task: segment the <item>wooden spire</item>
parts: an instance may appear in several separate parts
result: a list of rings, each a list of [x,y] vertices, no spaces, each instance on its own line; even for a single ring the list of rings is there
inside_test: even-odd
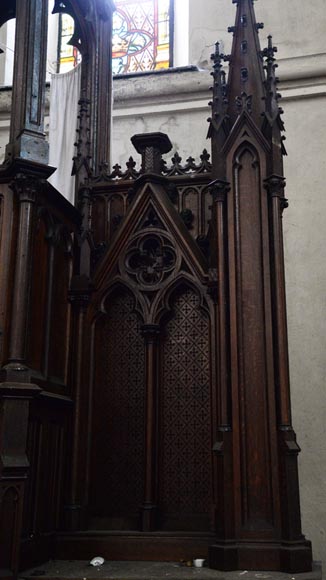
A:
[[[256,22],[255,14],[253,4],[253,0],[233,0],[237,5],[237,10],[235,26],[228,30],[234,34],[232,50],[230,60],[230,68],[228,84],[229,89],[228,98],[229,105],[228,112],[232,125],[243,108],[247,109],[251,114],[257,125],[261,126],[261,115],[264,111],[265,81],[258,31],[264,25]]]
[[[209,133],[212,139],[213,181],[210,188],[213,197],[212,228],[215,233],[214,255],[218,274],[217,304],[219,373],[217,387],[221,403],[218,412],[218,426],[214,448],[217,464],[219,501],[216,512],[216,544],[210,548],[210,566],[217,569],[280,570],[294,573],[312,570],[311,542],[305,540],[301,530],[297,459],[300,450],[291,423],[282,222],[282,212],[287,204],[284,194],[283,157],[284,151],[282,133],[284,128],[278,103],[275,51],[271,36],[265,50],[261,52],[258,31],[263,26],[256,23],[253,0],[233,0],[237,5],[236,24],[228,30],[234,34],[227,89],[222,81],[221,58],[218,45],[214,56],[212,116]]]

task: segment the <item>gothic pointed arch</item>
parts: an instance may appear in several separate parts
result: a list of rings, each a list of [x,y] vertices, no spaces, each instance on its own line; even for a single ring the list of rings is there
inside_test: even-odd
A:
[[[145,351],[141,331],[141,319],[135,308],[135,298],[129,288],[122,284],[114,284],[104,300],[104,311],[96,319],[93,332],[94,336],[92,396],[92,429],[91,478],[89,507],[90,529],[137,529],[140,505],[142,501],[144,463],[145,403],[144,391],[145,385],[144,377],[145,369],[144,361]]]
[[[100,525],[100,502],[108,528],[118,525],[144,532],[164,531],[170,533],[174,531],[211,533],[215,500],[213,496],[214,460],[211,453],[214,418],[211,405],[216,387],[212,380],[214,320],[213,307],[207,296],[208,263],[170,198],[169,181],[148,175],[144,173],[135,183],[133,196],[126,213],[94,272],[95,292],[86,317],[94,329],[92,390],[94,399],[92,407],[92,476],[96,480],[90,487],[90,510],[93,526]],[[143,440],[142,459],[136,451],[139,470],[133,470],[131,458],[129,464],[137,490],[142,490],[142,495],[134,494],[133,507],[121,504],[116,491],[112,490],[113,504],[104,499],[104,488],[110,489],[112,477],[117,485],[123,474],[123,466],[132,452],[131,441],[123,430],[129,425],[137,435],[135,441]],[[115,419],[109,415],[107,400],[113,409],[120,409],[124,397],[132,403],[134,396],[139,398],[139,425],[133,427],[132,412],[128,414],[129,405],[118,415],[119,435],[114,431]],[[106,457],[110,475],[96,463],[97,450],[106,438],[112,443]],[[161,141],[166,149],[169,144],[166,136],[154,135],[153,148]],[[120,386],[117,391],[115,371],[121,368]],[[150,142],[150,135],[136,136],[140,143]],[[101,490],[100,472],[107,483]],[[184,452],[180,447],[181,438],[185,443]],[[120,437],[125,443],[121,454]],[[124,494],[131,494],[123,483]]]
[[[213,526],[214,502],[212,493],[213,487],[213,460],[211,452],[213,419],[211,408],[212,391],[211,370],[211,335],[210,320],[207,310],[203,307],[201,294],[194,285],[184,278],[171,289],[169,296],[170,310],[161,321],[162,333],[160,350],[161,364],[161,381],[159,399],[160,447],[161,451],[159,467],[160,473],[158,499],[162,529],[175,529],[209,531]]]

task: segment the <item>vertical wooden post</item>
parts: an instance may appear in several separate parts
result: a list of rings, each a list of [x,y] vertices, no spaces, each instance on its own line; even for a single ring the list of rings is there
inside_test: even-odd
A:
[[[220,487],[224,509],[230,510],[231,514],[223,534],[223,508],[219,512],[222,522],[217,528],[218,542],[210,548],[210,566],[227,570],[240,568],[300,572],[311,570],[311,545],[301,534],[297,460],[299,450],[291,423],[282,228],[281,215],[285,205],[283,167],[282,111],[278,106],[277,78],[275,74],[274,54],[276,50],[269,36],[267,49],[261,52],[258,31],[264,25],[256,22],[252,0],[234,0],[237,5],[236,24],[229,29],[234,35],[227,88],[224,83],[221,67],[222,56],[217,45],[214,56],[212,115],[209,132],[212,142],[214,177],[230,182],[230,192],[227,197],[227,232],[228,248],[227,293],[224,284],[218,281],[219,317],[230,334],[222,338],[228,345],[228,385],[232,403],[230,417],[231,434],[225,458],[225,439],[220,437],[215,446],[223,479],[225,465],[229,465],[228,478],[230,486]],[[214,205],[213,216],[217,240],[216,256],[219,276],[224,243],[221,237],[221,209]],[[225,387],[223,375],[224,359],[220,351],[220,369],[221,411],[224,407],[223,394]],[[228,304],[226,318],[224,319],[224,295]],[[262,56],[266,58],[265,75]]]
[[[156,325],[147,324],[142,327],[142,332],[145,340],[146,396],[146,424],[145,447],[145,474],[144,501],[141,507],[141,526],[143,531],[151,531],[156,529],[157,525],[157,477],[158,463],[157,452],[158,412],[158,342],[160,331],[160,327]]]
[[[13,283],[11,300],[8,296],[7,307],[11,312],[6,349],[8,353],[7,363],[1,372],[0,395],[0,576],[6,578],[15,578],[18,572],[25,482],[28,476],[29,466],[26,451],[30,400],[39,394],[40,388],[30,383],[30,374],[27,365],[29,302],[31,283],[31,265],[35,203],[42,183],[53,171],[47,167],[48,157],[48,145],[45,140],[44,119],[48,0],[16,0],[16,39],[10,141],[6,149],[6,164],[3,169],[3,179],[8,175],[16,202],[13,214],[13,230],[16,234],[16,246],[12,253],[11,279]]]
[[[6,150],[6,156],[8,161],[17,157],[46,164],[48,160],[48,145],[45,139],[44,128],[44,115],[47,38],[48,0],[16,0],[16,37],[11,119],[10,140]]]
[[[29,301],[31,285],[31,264],[34,218],[34,208],[39,186],[39,182],[35,175],[29,175],[22,171],[13,180],[11,186],[17,201],[17,237],[15,257],[13,268],[12,303],[7,307],[11,309],[10,324],[8,328],[8,361],[1,371],[2,382],[0,388],[0,540],[2,554],[0,558],[0,575],[16,576],[18,572],[25,482],[28,476],[29,465],[26,453],[29,407],[30,400],[39,394],[42,389],[30,383],[30,374],[26,363],[29,338],[27,334],[29,313]]]
[[[35,385],[31,384],[3,382],[0,386],[0,574],[1,578],[9,579],[17,577],[19,566],[20,545],[22,526],[23,508],[25,483],[28,476],[29,464],[26,454],[26,445],[29,409],[30,400],[37,396],[41,390]]]
[[[272,237],[272,258],[271,262],[273,270],[273,277],[274,317],[277,330],[276,337],[276,370],[278,377],[278,386],[279,390],[278,405],[278,422],[280,427],[285,428],[291,426],[290,382],[289,377],[288,345],[287,334],[286,306],[284,262],[282,214],[285,207],[287,207],[287,201],[284,196],[285,180],[282,176],[273,175],[265,180],[265,184],[270,200],[269,208],[270,206]]]
[[[39,185],[35,178],[20,174],[14,179],[12,187],[18,199],[19,209],[18,221],[19,220],[13,293],[13,300],[11,330],[9,349],[9,365],[5,368],[10,369],[23,370],[26,359],[28,308],[30,288],[31,257],[33,229],[34,208],[37,192]]]
[[[94,170],[97,175],[101,164],[106,162],[110,163],[111,153],[111,144],[112,90],[112,14],[111,9],[106,16],[99,19],[98,26],[98,32],[96,41],[100,49],[96,51],[96,65],[94,69],[96,76],[94,87],[97,87],[98,101],[93,113],[95,115],[94,122],[94,150],[93,154],[94,160]]]
[[[216,233],[217,284],[218,286],[218,336],[219,342],[218,346],[219,354],[219,427],[229,429],[230,427],[230,402],[228,393],[227,374],[228,376],[227,361],[227,263],[226,232],[226,214],[227,194],[230,189],[229,183],[219,180],[217,180],[210,185],[210,191],[213,198],[213,213],[214,225]]]
[[[72,430],[72,456],[70,472],[70,482],[68,496],[65,506],[65,528],[72,531],[84,529],[86,520],[86,507],[87,486],[85,476],[87,472],[87,454],[88,424],[88,393],[83,392],[83,376],[85,349],[85,319],[87,308],[89,304],[92,290],[89,283],[89,279],[85,276],[74,276],[71,283],[69,298],[73,308],[73,342],[71,346],[72,352],[72,383],[74,387],[74,410]]]
[[[304,538],[302,534],[301,521],[298,470],[298,455],[300,451],[292,426],[290,392],[286,306],[283,233],[282,217],[284,209],[288,206],[287,200],[284,195],[285,177],[273,174],[265,180],[265,185],[269,198],[271,232],[272,230],[271,261],[273,276],[272,292],[274,305],[275,343],[275,365],[279,446],[280,460],[281,492],[282,533],[284,541],[284,549],[282,553],[282,568],[293,569],[298,566],[302,569],[308,569],[311,562],[311,546],[309,542],[305,542],[305,550],[301,549]]]
[[[217,503],[215,523],[216,537],[223,541],[232,535],[234,524],[232,449],[232,428],[230,391],[229,387],[228,358],[227,348],[228,342],[228,327],[227,294],[228,290],[227,275],[227,197],[230,187],[226,181],[216,180],[210,184],[210,192],[213,199],[212,216],[216,238],[216,271],[217,275],[215,295],[216,328],[217,332],[217,350],[218,354],[217,363],[218,428],[216,441],[213,448],[217,462],[217,482],[216,499]],[[224,554],[223,568],[227,570],[229,559],[234,563],[235,551],[233,545]]]

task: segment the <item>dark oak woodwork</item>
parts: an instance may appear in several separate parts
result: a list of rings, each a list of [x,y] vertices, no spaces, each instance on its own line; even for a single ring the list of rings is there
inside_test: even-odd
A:
[[[172,149],[168,136],[158,133],[133,136],[132,142],[143,158],[140,170],[130,157],[123,172],[118,164],[109,170],[111,82],[110,61],[112,4],[103,0],[55,0],[53,12],[69,12],[76,22],[72,42],[82,53],[82,80],[74,172],[76,176],[77,210],[45,181],[54,169],[47,167],[47,145],[43,134],[45,56],[47,0],[20,0],[0,7],[0,24],[18,12],[12,124],[6,162],[0,169],[0,513],[0,576],[15,579],[20,568],[38,564],[49,558],[90,558],[97,552],[110,559],[177,560],[203,556],[214,569],[281,570],[293,573],[311,570],[311,546],[301,533],[297,456],[300,450],[291,424],[282,222],[282,213],[287,204],[284,193],[282,123],[272,37],[261,52],[252,0],[238,0],[232,55],[222,56],[217,42],[213,56],[212,114],[208,134],[212,144],[212,158],[205,149],[198,163],[190,156],[184,164],[177,152],[169,165],[161,157]],[[231,61],[227,80],[222,60]]]
[[[229,387],[231,394],[231,421],[227,430],[219,435],[215,448],[219,463],[219,488],[224,497],[221,509],[217,510],[218,532],[216,545],[210,548],[210,566],[229,570],[237,568],[283,570],[290,572],[311,570],[311,545],[301,534],[297,466],[298,446],[291,426],[285,298],[284,263],[281,214],[287,205],[284,195],[282,119],[278,101],[276,69],[272,39],[268,37],[268,47],[261,53],[257,26],[252,0],[238,0],[236,25],[230,30],[234,35],[231,57],[220,55],[218,43],[212,57],[214,64],[214,85],[209,135],[212,139],[214,181],[211,192],[221,207],[215,222],[218,264],[224,259],[221,270],[222,293],[226,287],[227,319],[226,325],[230,330],[228,345]],[[222,59],[230,61],[230,72],[227,86],[222,69]],[[227,258],[221,253],[224,246],[218,233],[226,227]],[[225,504],[229,507],[232,519],[227,519]],[[224,220],[220,190],[224,196]],[[293,497],[287,496],[290,485]],[[228,486],[224,476],[229,478]],[[221,317],[225,311],[222,306]]]
[[[1,415],[0,424],[0,472],[1,506],[0,535],[7,540],[1,543],[3,554],[2,568],[5,577],[14,577],[17,573],[20,554],[23,562],[30,564],[40,562],[40,548],[43,557],[50,556],[54,529],[59,527],[62,517],[63,488],[65,476],[65,446],[69,433],[66,411],[59,410],[58,401],[67,403],[71,414],[70,392],[67,382],[67,362],[63,366],[64,374],[60,377],[50,376],[47,362],[55,350],[59,334],[66,360],[70,339],[65,328],[65,316],[69,317],[67,294],[71,276],[65,277],[62,259],[72,261],[72,253],[67,259],[65,243],[77,229],[80,218],[77,212],[52,188],[46,185],[44,178],[51,170],[44,166],[18,160],[3,169],[0,175],[4,216],[11,216],[2,229],[1,253],[4,258],[4,268],[1,273],[3,284],[1,298],[2,323],[4,330],[1,355],[2,359],[0,397]],[[55,295],[58,306],[63,305],[59,318],[53,317]],[[39,417],[33,420],[33,409],[38,409]],[[50,245],[54,235],[56,240],[52,251]],[[58,429],[51,426],[62,421]],[[51,496],[51,508],[47,505]]]
[[[176,295],[171,297],[170,306],[173,314],[164,326],[164,337],[162,341],[162,366],[160,399],[160,421],[161,427],[159,453],[160,457],[159,491],[161,527],[167,530],[210,531],[212,527],[212,491],[213,483],[211,443],[212,420],[211,413],[211,354],[209,319],[209,313],[200,307],[200,297],[191,287],[179,287]]]
[[[141,332],[141,323],[134,309],[134,299],[131,294],[120,288],[117,293],[108,296],[106,311],[95,324],[95,359],[93,397],[93,423],[90,504],[90,527],[96,529],[138,529],[139,507],[143,499],[143,476],[145,465],[145,452],[144,448],[145,434],[145,350]]]
[[[193,351],[196,347],[194,334],[197,320],[194,303],[200,302],[195,293],[187,293],[187,283],[198,285],[190,269],[199,270],[205,280],[205,260],[169,199],[168,180],[150,173],[160,165],[158,159],[154,168],[150,148],[158,149],[161,135],[141,136],[144,144],[144,173],[135,184],[135,194],[125,221],[121,225],[121,233],[113,238],[113,243],[95,271],[94,282],[96,289],[90,315],[95,317],[93,404],[92,468],[89,477],[96,473],[90,485],[90,513],[107,514],[106,523],[91,516],[91,526],[109,529],[112,525],[132,528],[144,532],[159,530],[198,529],[191,516],[195,503],[198,516],[199,530],[210,529],[211,506],[202,507],[211,490],[212,469],[210,462],[202,468],[195,463],[195,439],[180,468],[185,486],[191,477],[187,471],[199,473],[176,517],[174,504],[179,504],[181,490],[176,487],[173,472],[177,455],[168,469],[166,462],[172,436],[175,440],[176,450],[180,447],[179,436],[174,424],[177,419],[177,411],[170,415],[174,404],[168,392],[172,377],[167,374],[169,365],[164,357],[164,345],[173,344],[178,348],[173,335],[167,330],[173,322],[164,323],[164,313],[171,310],[169,295],[178,280],[185,288],[185,297],[192,296],[193,303],[184,302],[185,312],[189,307],[194,309]],[[209,366],[206,362],[207,379],[202,378],[200,362],[190,388],[189,375],[182,380],[180,367],[175,376],[180,396],[176,409],[182,405],[182,389],[193,388],[194,392],[189,404],[193,419],[193,435],[200,426],[206,425],[206,437],[210,438],[210,400],[211,386]],[[186,239],[186,249],[178,252],[175,239],[169,231],[175,220]],[[201,390],[206,387],[206,415],[199,413],[196,419],[196,392],[200,406]],[[107,437],[111,443],[105,452],[104,469],[99,444]],[[186,332],[188,325],[183,312],[185,329],[172,326],[174,333]],[[204,324],[201,352],[204,357],[206,335]],[[183,420],[184,443],[187,439],[187,420]],[[206,438],[201,449],[205,448],[210,458],[209,444]],[[108,269],[113,275],[107,291]],[[186,349],[178,354],[181,366]],[[95,307],[100,309],[99,314],[91,314]],[[170,472],[170,484],[165,477]],[[106,385],[101,394],[101,384]],[[129,297],[126,303],[120,301]],[[164,403],[167,411],[163,413]]]

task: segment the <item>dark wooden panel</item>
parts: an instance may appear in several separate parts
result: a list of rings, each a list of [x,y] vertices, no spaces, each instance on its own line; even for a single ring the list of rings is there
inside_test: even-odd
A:
[[[134,312],[134,298],[127,292],[122,290],[107,300],[108,306],[107,314],[98,321],[96,327],[96,360],[95,367],[93,421],[91,485],[91,500],[92,528],[123,528],[138,529],[138,511],[143,500],[145,419],[144,414],[145,397],[144,370],[144,343],[140,331],[140,324],[137,316]]]
[[[19,492],[14,484],[6,483],[0,485],[0,517],[1,521],[0,534],[0,568],[8,570],[12,569],[14,550],[15,550],[14,541],[18,515],[17,511],[19,508]]]
[[[125,215],[126,211],[125,203],[126,199],[123,195],[116,194],[111,197],[108,201],[108,210],[109,232],[109,239],[111,239]]]
[[[241,460],[242,476],[245,483],[242,494],[242,526],[251,529],[269,527],[273,524],[272,515],[271,468],[268,439],[268,415],[267,400],[269,372],[266,347],[265,327],[266,321],[265,287],[264,275],[268,268],[266,253],[268,249],[268,232],[263,206],[267,204],[266,196],[262,199],[259,159],[257,152],[244,146],[238,156],[235,168],[235,215],[237,262],[237,306],[239,318],[238,325],[240,393],[242,420],[241,444],[242,450]]]
[[[192,534],[188,533],[178,534],[167,534],[159,533],[137,534],[127,533],[123,534],[105,532],[101,533],[86,532],[73,535],[60,534],[57,538],[54,556],[57,559],[90,559],[95,553],[99,553],[109,560],[126,560],[169,561],[192,560],[194,556],[198,557],[207,558],[209,545],[213,542],[213,536],[206,534]]]
[[[92,206],[92,223],[97,225],[94,231],[94,241],[95,245],[105,242],[108,238],[108,203],[106,197],[103,195],[97,195],[99,196],[94,196]]]
[[[185,211],[191,212],[193,217],[192,222],[189,229],[196,240],[197,236],[203,232],[200,231],[201,217],[201,193],[200,188],[190,187],[184,189],[182,193],[182,210]]]
[[[67,379],[67,364],[69,337],[70,309],[68,298],[68,293],[71,276],[71,256],[63,245],[59,245],[54,248],[52,284],[51,314],[50,323],[48,362],[48,375],[56,378],[65,383]]]
[[[31,281],[29,332],[30,339],[28,345],[28,365],[36,371],[43,372],[44,368],[45,342],[45,332],[47,320],[46,314],[46,308],[48,297],[48,274],[49,266],[48,262],[49,248],[49,244],[46,238],[46,225],[43,219],[40,218],[37,223],[34,241],[32,262],[33,266],[34,274]]]
[[[29,424],[27,444],[27,454],[30,464],[30,472],[26,487],[24,511],[24,530],[23,535],[25,539],[45,536],[54,532],[62,525],[63,502],[67,460],[67,452],[69,448],[69,437],[70,407],[58,400],[43,397],[39,400],[34,402],[32,406]]]
[[[162,381],[160,397],[161,427],[160,500],[161,523],[163,529],[196,530],[207,530],[210,526],[210,512],[212,505],[211,426],[210,366],[209,321],[206,313],[199,309],[199,297],[193,290],[185,288],[174,297],[172,304],[173,317],[165,326],[165,336],[162,346]]]

